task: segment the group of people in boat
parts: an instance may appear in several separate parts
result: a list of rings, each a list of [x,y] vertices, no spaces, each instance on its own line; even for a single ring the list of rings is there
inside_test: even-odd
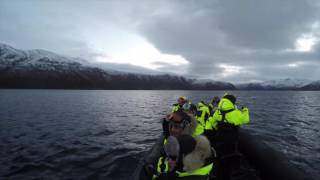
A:
[[[154,148],[146,160],[143,173],[147,174],[145,179],[160,180],[189,179],[201,180],[210,179],[230,179],[229,169],[231,165],[226,158],[237,150],[238,129],[241,125],[249,123],[249,111],[246,107],[238,109],[236,105],[236,97],[230,94],[226,94],[222,97],[215,96],[209,104],[201,101],[196,105],[192,104],[190,100],[183,96],[179,97],[177,103],[173,104],[171,112],[164,118],[162,123],[163,131],[163,138],[159,140],[161,148]]]

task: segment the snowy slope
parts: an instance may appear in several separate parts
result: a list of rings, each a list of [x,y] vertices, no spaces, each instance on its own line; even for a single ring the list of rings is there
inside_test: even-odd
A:
[[[279,88],[279,89],[284,88],[300,88],[310,83],[312,81],[299,79],[294,79],[286,78],[288,79],[272,80],[266,81],[260,84],[264,87]]]
[[[232,83],[216,81],[205,79],[190,79],[180,76],[165,74],[150,75],[116,71],[102,69],[98,64],[92,64],[82,59],[63,56],[55,53],[40,49],[24,51],[16,49],[5,44],[0,44],[0,82],[2,87],[11,87],[22,88],[26,87],[43,88],[78,88],[129,89],[183,89],[222,90],[226,89],[231,90],[235,89],[246,90],[298,90],[302,88],[304,90],[315,90],[320,89],[319,81],[312,83],[306,80],[288,79],[273,80],[260,83],[254,83],[240,84],[235,87]]]
[[[218,89],[235,89],[232,84],[220,82],[209,82],[201,84],[195,84],[192,80],[179,76],[164,74],[150,75],[107,70],[105,70],[96,64],[91,64],[79,59],[63,56],[44,50],[34,50],[22,51],[0,43],[0,88],[51,88],[84,89],[205,89],[209,90]]]
[[[52,68],[58,65],[61,67],[68,68],[71,66],[76,66],[74,65],[80,66],[81,64],[76,61],[75,62],[75,58],[68,58],[48,51],[42,50],[34,50],[24,51],[13,48],[7,45],[3,44],[0,43],[0,65],[5,66],[7,66],[7,68],[34,68],[36,67],[43,70],[52,70]]]
[[[25,61],[27,60],[28,56],[24,51],[13,48],[12,47],[5,44],[1,44],[0,42],[0,65],[10,65]]]
[[[309,84],[302,87],[301,86],[301,90],[320,90],[320,80],[316,81],[315,81]]]
[[[311,83],[311,81],[310,80],[294,79],[286,78],[288,79],[270,80],[266,81],[259,83],[260,82],[252,83],[248,83],[238,84],[236,85],[237,89],[244,90],[298,90],[303,87]]]

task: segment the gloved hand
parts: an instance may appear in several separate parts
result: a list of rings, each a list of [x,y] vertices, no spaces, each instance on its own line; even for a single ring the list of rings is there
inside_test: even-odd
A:
[[[144,166],[144,169],[147,175],[153,177],[151,176],[157,173],[157,172],[155,167],[151,164],[148,164]]]
[[[242,107],[242,111],[248,111],[250,110],[246,107]]]

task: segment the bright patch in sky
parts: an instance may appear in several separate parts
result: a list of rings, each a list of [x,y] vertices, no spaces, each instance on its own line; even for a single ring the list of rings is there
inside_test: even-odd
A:
[[[292,63],[293,64],[288,64],[289,67],[293,68],[298,67],[298,64]]]
[[[218,67],[223,69],[223,71],[221,75],[224,77],[227,77],[235,75],[240,73],[240,71],[242,68],[238,66],[234,66],[225,64],[220,64]]]
[[[117,47],[118,49],[114,51],[104,52],[95,60],[102,62],[116,63],[123,64],[129,64],[143,67],[155,70],[162,67],[167,65],[171,65],[176,66],[189,64],[189,62],[181,56],[179,55],[163,54],[158,50],[151,44],[144,40],[139,39],[139,40],[133,43],[127,44],[126,43],[126,47],[120,48],[122,47]]]
[[[296,62],[288,64],[288,67],[291,68],[297,68],[302,65],[305,65],[307,63],[303,62]]]
[[[315,45],[317,41],[317,39],[311,34],[307,35],[304,35],[296,40],[295,47],[295,49],[296,51],[305,52],[311,51],[314,44]]]

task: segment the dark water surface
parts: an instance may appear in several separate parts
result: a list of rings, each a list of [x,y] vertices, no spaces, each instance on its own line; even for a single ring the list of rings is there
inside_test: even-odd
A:
[[[208,100],[215,95],[223,95],[223,91],[106,91],[66,90],[0,90],[0,179],[128,179],[136,167],[138,161],[147,152],[159,135],[161,131],[160,119],[169,111],[171,104],[175,102],[178,96],[185,95],[195,102],[202,100]],[[320,179],[320,92],[280,91],[235,91],[234,94],[238,96],[239,106],[246,105],[251,109],[251,124],[245,127],[273,147],[283,152],[295,164],[309,173],[316,179]]]

